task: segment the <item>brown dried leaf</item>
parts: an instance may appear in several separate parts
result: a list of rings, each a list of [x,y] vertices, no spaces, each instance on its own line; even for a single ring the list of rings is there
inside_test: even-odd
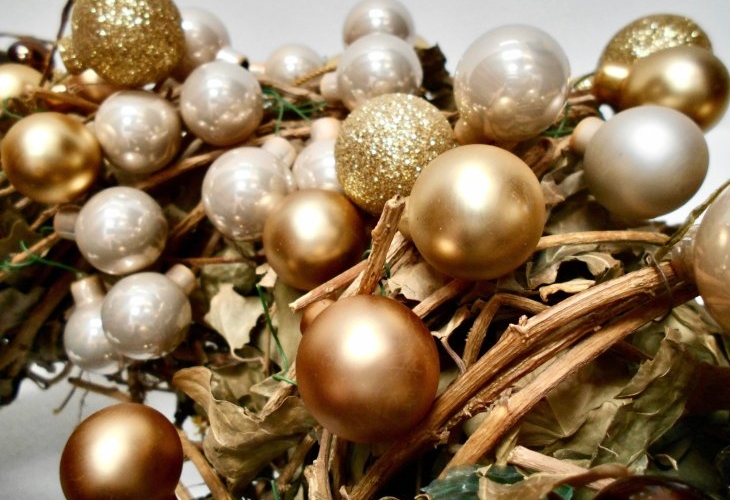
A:
[[[258,297],[244,297],[236,293],[231,283],[221,285],[217,294],[212,298],[209,311],[204,318],[207,323],[225,338],[232,351],[239,349],[250,342],[250,332],[256,325],[263,312],[262,304]]]
[[[210,422],[210,426],[203,443],[206,456],[216,470],[234,484],[249,482],[273,459],[300,441],[304,435],[314,427],[316,423],[298,397],[288,397],[279,405],[266,414],[255,414],[244,408],[228,401],[214,398],[211,385],[215,376],[211,371],[203,367],[194,367],[178,371],[173,378],[173,383],[176,388],[183,391],[204,409]]]
[[[422,301],[438,289],[445,285],[446,281],[443,275],[439,274],[430,266],[421,260],[417,260],[401,267],[386,283],[389,296],[400,294],[408,300]]]

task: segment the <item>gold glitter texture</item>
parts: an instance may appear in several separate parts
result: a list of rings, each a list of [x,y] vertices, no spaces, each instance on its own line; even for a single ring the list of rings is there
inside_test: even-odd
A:
[[[685,17],[668,14],[659,14],[639,18],[618,31],[604,49],[599,61],[599,67],[607,62],[630,65],[637,59],[645,57],[660,50],[676,46],[687,45],[695,45],[711,50],[711,45],[708,35],[693,21]]]
[[[433,158],[456,145],[451,125],[437,108],[422,98],[405,94],[386,94],[370,99],[354,110],[343,122],[335,146],[335,154],[337,177],[347,196],[360,207],[374,215],[381,212],[386,201],[397,194],[407,196],[420,172]]]
[[[63,59],[73,61],[72,67],[92,68],[108,83],[130,87],[135,87],[159,81],[168,76],[184,55],[185,43],[180,14],[174,3],[169,0],[77,0],[73,8],[71,42],[64,44]]]

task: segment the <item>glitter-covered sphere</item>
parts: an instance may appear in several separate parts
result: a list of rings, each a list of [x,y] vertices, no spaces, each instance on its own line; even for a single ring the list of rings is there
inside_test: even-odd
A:
[[[356,204],[371,214],[377,214],[381,212],[386,201],[396,195],[407,196],[424,166],[437,156],[455,145],[452,129],[445,117],[436,107],[421,98],[405,94],[388,94],[371,99],[351,113],[343,123],[335,145],[335,153],[337,177],[347,196]]]

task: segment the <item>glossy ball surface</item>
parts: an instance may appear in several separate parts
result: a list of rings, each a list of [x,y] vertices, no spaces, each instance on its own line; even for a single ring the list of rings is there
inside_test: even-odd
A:
[[[109,83],[132,87],[160,81],[169,75],[183,56],[185,44],[179,11],[171,0],[119,0],[112,2],[101,0],[76,0],[71,18],[72,32],[70,42],[62,53],[65,62],[69,60],[75,61],[68,66],[85,69],[91,68]]]
[[[707,310],[723,329],[726,333],[730,334],[730,289],[727,284],[730,279],[730,190],[725,189],[705,212],[697,230],[692,249],[692,257],[695,281],[701,297]]]
[[[304,189],[289,194],[265,220],[263,235],[263,245],[267,261],[283,282],[299,290],[310,290],[339,274],[358,262],[367,248],[368,238],[363,220],[357,210],[344,195],[332,191],[319,189]]]
[[[155,262],[165,247],[168,230],[168,225],[162,209],[155,199],[141,190],[124,186],[114,186],[101,191],[90,198],[82,207],[77,216],[74,226],[74,238],[81,253],[94,267],[104,272],[115,275],[127,274],[141,270]]]
[[[3,170],[10,182],[20,193],[37,202],[51,204],[70,202],[87,191],[96,181],[99,176],[102,158],[100,145],[94,135],[78,120],[70,116],[56,112],[41,112],[29,115],[16,122],[8,131],[0,144]]]
[[[570,68],[566,53],[552,37],[540,29],[524,25],[507,25],[489,31],[478,38],[467,48],[456,68],[454,76],[454,98],[461,117],[457,125],[457,135],[473,137],[472,142],[499,141],[522,141],[538,135],[550,126],[562,110],[569,91]]]
[[[412,240],[425,260],[437,270],[452,277],[470,280],[483,280],[501,277],[523,264],[533,252],[543,230],[545,221],[545,203],[539,182],[528,166],[515,155],[501,148],[485,145],[468,145],[455,148],[436,157],[422,172],[413,187],[408,205],[408,222]]]
[[[349,110],[353,110],[373,97],[394,93],[415,94],[422,83],[423,71],[420,62],[413,47],[403,40],[393,35],[374,33],[358,39],[342,53],[335,74],[337,96]]]
[[[16,63],[5,63],[0,65],[0,100],[4,101],[8,99],[19,97],[30,88],[34,87],[39,85],[42,77],[41,72],[27,65]]]
[[[294,83],[298,79],[319,69],[323,66],[323,59],[319,54],[309,47],[301,44],[287,44],[277,48],[269,57],[266,61],[264,71],[266,75],[276,81],[288,84]]]
[[[172,351],[183,341],[192,318],[192,310],[187,295],[180,286],[164,274],[152,272],[142,272],[127,276],[116,283],[108,292],[103,302],[101,314],[103,328],[108,338],[118,351],[130,358],[141,360],[159,358]]]
[[[720,120],[726,111],[730,94],[730,76],[727,69],[720,59],[704,48],[689,45],[664,49],[640,59],[635,62],[622,86],[619,109],[625,109],[641,105],[652,104],[669,107],[682,112],[694,120],[702,129],[707,130]]]
[[[181,122],[177,111],[172,104],[158,94],[146,91],[126,90],[114,94],[103,101],[96,113],[94,123],[94,132],[100,143],[104,153],[111,163],[122,170],[137,174],[148,174],[156,171],[167,165],[179,151],[181,140]]]
[[[60,479],[63,492],[67,500],[97,500],[101,498],[127,499],[170,500],[173,496],[182,471],[183,459],[182,445],[176,429],[168,419],[158,411],[145,405],[133,403],[122,403],[104,408],[83,420],[70,436],[64,448],[60,462]]]
[[[436,393],[439,375],[439,357],[435,342],[428,329],[418,317],[402,304],[392,299],[375,295],[358,295],[339,300],[322,311],[307,328],[299,346],[296,361],[296,374],[301,398],[316,420],[335,435],[354,442],[379,442],[393,439],[407,432],[424,417],[430,408]]]
[[[454,146],[455,142],[451,126],[441,112],[433,105],[421,98],[405,94],[389,94],[373,98],[348,115],[342,124],[335,146],[335,154],[337,178],[347,196],[357,205],[372,214],[379,214],[388,200],[397,194],[407,196],[423,168],[433,159]]]
[[[351,8],[346,17],[343,26],[342,38],[346,46],[351,44],[363,36],[374,33],[383,33],[395,36],[408,42],[412,41],[415,36],[413,19],[410,13],[404,5],[396,0],[362,0]]]
[[[619,478],[599,491],[593,500],[630,500],[634,499],[649,500],[711,500],[710,496],[678,479],[648,476],[633,476],[625,478]]]
[[[202,185],[202,200],[208,218],[221,233],[234,240],[252,240],[260,238],[263,233],[264,222],[274,208],[292,190],[286,174],[288,170],[279,158],[261,148],[243,147],[229,150],[213,162],[206,173]]]
[[[91,276],[72,283],[71,291],[74,298],[75,306],[65,325],[63,336],[64,348],[68,358],[72,363],[86,371],[102,374],[112,374],[118,372],[123,366],[123,358],[110,343],[103,330],[101,320],[101,308],[104,297],[104,288],[98,276]]]
[[[680,207],[699,189],[705,177],[709,162],[709,150],[702,131],[690,118],[678,111],[669,108],[656,106],[638,106],[618,113],[597,130],[587,144],[584,157],[584,170],[587,187],[599,203],[616,215],[629,221],[655,218]]]
[[[213,61],[202,65],[193,70],[183,83],[180,96],[180,111],[185,124],[191,132],[204,141],[215,146],[228,146],[243,141],[258,127],[263,116],[263,96],[261,88],[255,77],[243,67],[224,61]]]
[[[182,81],[196,68],[205,63],[215,60],[217,54],[221,49],[230,45],[230,36],[224,23],[214,13],[202,8],[189,6],[180,8],[181,21],[185,42],[185,49],[181,60],[175,69],[174,74],[175,78]]]

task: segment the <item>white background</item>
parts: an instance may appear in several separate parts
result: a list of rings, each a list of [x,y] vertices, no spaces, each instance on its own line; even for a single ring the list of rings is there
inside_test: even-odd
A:
[[[460,56],[474,39],[489,29],[508,23],[525,23],[540,27],[555,37],[567,53],[575,76],[592,72],[604,46],[617,30],[640,16],[661,13],[681,14],[693,19],[710,35],[716,56],[730,65],[730,3],[726,0],[605,0],[600,2],[584,0],[517,0],[498,2],[471,0],[402,0],[412,14],[418,34],[428,42],[438,43],[448,58],[448,68],[452,73]],[[64,412],[54,417],[52,409],[60,404],[70,387],[61,382],[51,390],[43,392],[25,381],[18,401],[0,410],[0,499],[17,499],[50,500],[63,498],[58,482],[58,460],[65,441],[80,418],[112,401],[90,394],[80,409],[81,396],[78,392]],[[341,27],[347,12],[355,1],[319,0],[178,0],[178,6],[199,6],[216,13],[228,27],[234,48],[248,56],[252,62],[263,62],[279,45],[295,42],[309,45],[324,57],[338,54],[342,50]],[[0,32],[33,35],[48,39],[55,37],[64,0],[1,0]],[[710,174],[699,194],[683,208],[665,218],[675,222],[681,221],[690,208],[696,205],[728,177],[730,166],[730,117],[726,117],[707,134],[711,155]],[[163,396],[152,402],[171,416],[169,396]]]

